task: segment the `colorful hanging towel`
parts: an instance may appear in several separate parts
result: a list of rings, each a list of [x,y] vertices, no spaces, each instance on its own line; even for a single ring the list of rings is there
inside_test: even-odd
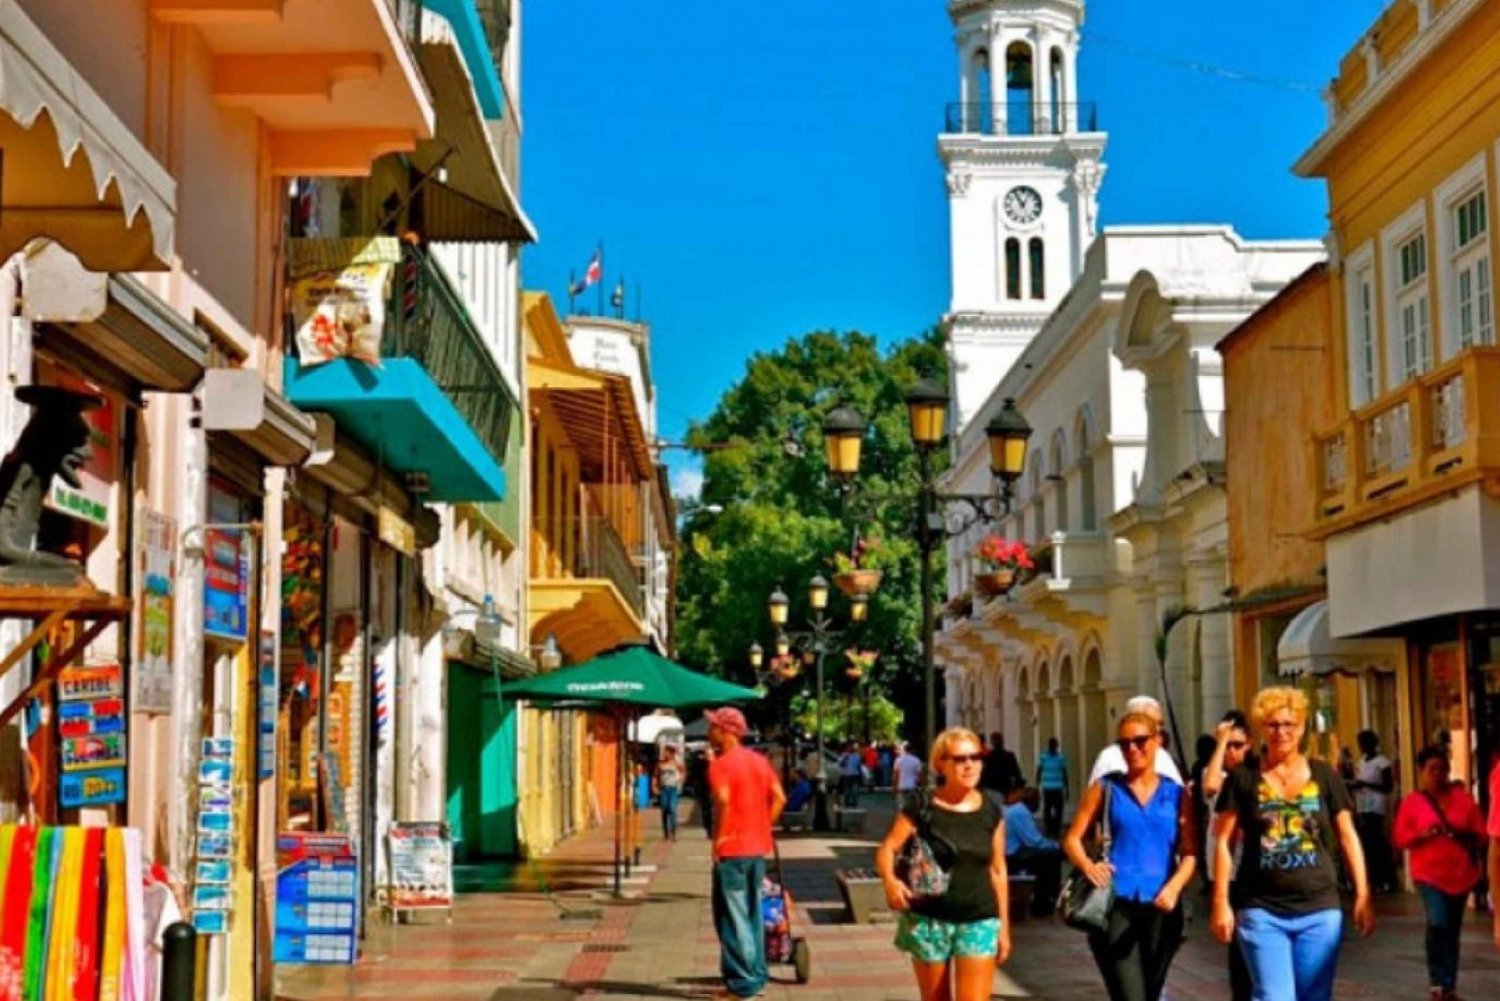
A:
[[[126,927],[125,865],[124,832],[118,828],[110,828],[104,832],[105,856],[104,876],[105,880],[105,908],[100,968],[99,1001],[120,1001],[125,954]]]
[[[6,824],[0,826],[0,901],[5,901],[5,886],[8,880],[9,862],[15,835],[15,825]]]
[[[71,987],[70,1001],[98,1001],[99,994],[101,913],[104,842],[104,829],[97,827],[83,828],[83,847],[78,879],[80,887],[77,923],[71,969],[67,972]]]
[[[39,830],[33,872],[31,903],[24,963],[23,1001],[45,1001],[46,964],[48,955],[48,940],[52,915],[51,909],[53,886],[62,855],[62,840],[56,828],[44,827]]]
[[[132,828],[122,831],[125,863],[123,881],[126,905],[126,924],[124,1001],[148,1001],[147,979],[148,948],[145,929],[146,911],[145,907],[142,832]]]
[[[77,947],[77,931],[80,913],[80,899],[85,830],[79,827],[66,827],[58,829],[62,842],[62,863],[53,891],[51,928],[49,934],[44,1001],[70,1001],[74,955]]]
[[[14,828],[5,886],[7,891],[0,899],[0,1001],[22,1001],[24,984],[24,965],[34,876],[38,829],[30,825]]]

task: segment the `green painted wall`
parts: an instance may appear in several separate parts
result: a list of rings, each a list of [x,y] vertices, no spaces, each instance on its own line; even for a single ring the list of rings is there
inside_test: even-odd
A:
[[[449,668],[447,769],[448,787],[447,813],[454,843],[455,861],[466,862],[487,858],[516,856],[518,847],[517,835],[516,740],[518,715],[513,704],[507,703],[502,717],[493,676],[453,662]]]

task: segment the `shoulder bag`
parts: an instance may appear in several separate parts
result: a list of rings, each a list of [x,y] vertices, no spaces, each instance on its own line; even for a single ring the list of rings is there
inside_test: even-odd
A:
[[[1087,933],[1107,931],[1114,902],[1114,890],[1112,882],[1104,887],[1095,886],[1080,869],[1075,869],[1064,883],[1057,905],[1057,912],[1065,925]],[[1108,862],[1112,839],[1110,816],[1114,783],[1107,777],[1103,782],[1103,795],[1101,815],[1102,834],[1097,861]]]
[[[1436,816],[1443,836],[1448,837],[1465,850],[1469,857],[1471,864],[1481,866],[1481,850],[1484,846],[1476,835],[1458,831],[1453,828],[1439,802],[1434,796],[1424,790],[1418,790],[1419,795],[1426,799]]]
[[[949,883],[949,874],[939,863],[930,840],[933,836],[931,824],[933,806],[930,793],[925,793],[918,799],[918,816],[916,829],[902,847],[895,861],[894,874],[916,897],[936,897],[946,893]]]

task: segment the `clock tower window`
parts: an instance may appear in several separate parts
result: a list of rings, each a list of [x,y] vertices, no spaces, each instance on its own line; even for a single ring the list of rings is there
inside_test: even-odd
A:
[[[1023,41],[1015,41],[1006,48],[1006,101],[1007,133],[1011,135],[1029,135],[1035,132],[1034,109],[1034,85],[1033,60],[1031,47]]]
[[[1039,237],[1032,237],[1029,242],[1030,291],[1031,298],[1040,300],[1045,298],[1044,264],[1044,247],[1043,240]]]
[[[1006,274],[1006,295],[1008,299],[1017,300],[1022,299],[1021,261],[1020,242],[1015,236],[1007,239],[1005,246]]]

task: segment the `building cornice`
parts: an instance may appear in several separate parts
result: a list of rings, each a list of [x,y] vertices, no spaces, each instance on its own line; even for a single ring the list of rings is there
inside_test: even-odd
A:
[[[957,165],[990,166],[1053,167],[1060,170],[1069,169],[1075,162],[1101,159],[1107,144],[1107,132],[1088,132],[1057,135],[1025,136],[994,135],[963,133],[943,134],[938,137],[938,154],[945,166],[951,168]]]
[[[995,0],[949,0],[948,13],[955,22],[967,17],[988,12],[1012,14],[1024,13],[1033,15],[1044,12],[1055,12],[1082,25],[1084,15],[1084,0],[1035,0],[999,2]]]

